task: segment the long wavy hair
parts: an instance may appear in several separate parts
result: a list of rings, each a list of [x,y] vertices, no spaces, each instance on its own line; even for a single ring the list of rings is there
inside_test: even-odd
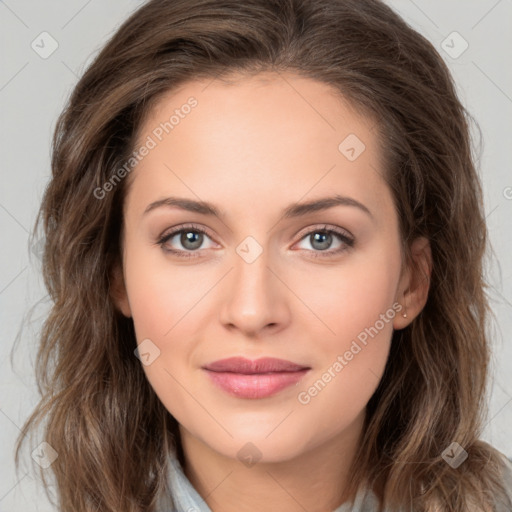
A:
[[[480,182],[470,132],[471,117],[458,98],[450,71],[431,43],[405,23],[391,8],[377,0],[153,0],[144,4],[121,25],[79,80],[56,124],[52,148],[52,174],[34,228],[44,228],[43,276],[53,305],[41,331],[36,373],[42,398],[23,431],[44,430],[44,438],[58,453],[50,474],[56,485],[58,510],[80,512],[151,512],[165,490],[169,450],[180,450],[178,424],[155,395],[134,352],[136,342],[132,320],[118,312],[112,299],[113,272],[121,265],[122,206],[128,180],[122,180],[99,200],[94,191],[103,186],[133,153],[137,133],[151,108],[167,93],[187,81],[269,71],[295,73],[330,85],[363,114],[375,119],[384,162],[385,178],[393,194],[407,264],[414,264],[408,246],[416,236],[426,236],[431,244],[433,264],[428,300],[422,312],[406,328],[394,332],[387,367],[376,392],[367,405],[366,421],[348,486],[353,497],[361,485],[370,486],[388,510],[459,512],[493,509],[495,501],[507,502],[502,483],[503,455],[479,438],[486,410],[486,387],[490,358],[488,324],[490,311],[483,268],[488,243]],[[442,459],[442,452],[455,441],[468,452],[468,459],[456,470]],[[18,440],[17,461],[23,439]]]

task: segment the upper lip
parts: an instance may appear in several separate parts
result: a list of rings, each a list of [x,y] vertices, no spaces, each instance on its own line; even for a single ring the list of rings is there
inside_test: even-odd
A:
[[[244,374],[255,374],[277,372],[290,372],[309,369],[309,367],[291,362],[286,360],[269,357],[266,357],[254,360],[250,360],[242,357],[230,357],[232,358],[222,359],[208,364],[203,367],[208,370],[216,372],[228,372]]]

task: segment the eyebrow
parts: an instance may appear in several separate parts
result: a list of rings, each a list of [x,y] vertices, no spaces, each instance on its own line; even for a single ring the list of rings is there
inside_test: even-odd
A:
[[[285,208],[282,213],[282,218],[294,218],[321,211],[337,206],[350,206],[355,207],[363,211],[373,219],[375,219],[370,210],[362,203],[350,197],[339,195],[335,195],[304,202],[294,203]],[[171,196],[155,201],[148,205],[143,214],[144,215],[157,208],[164,206],[176,207],[188,211],[206,215],[216,216],[220,218],[225,218],[226,214],[209,202],[195,200]]]

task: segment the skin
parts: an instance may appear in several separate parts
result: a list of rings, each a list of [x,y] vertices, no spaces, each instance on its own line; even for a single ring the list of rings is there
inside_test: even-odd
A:
[[[366,405],[379,383],[387,361],[393,329],[402,329],[418,315],[426,302],[431,264],[430,244],[423,238],[415,240],[411,249],[419,270],[405,267],[401,257],[398,219],[390,191],[382,176],[383,170],[374,122],[360,114],[325,84],[291,74],[266,73],[250,77],[237,76],[230,84],[218,81],[192,81],[166,95],[149,114],[139,132],[140,143],[192,95],[199,104],[143,158],[129,176],[129,187],[124,206],[123,265],[115,278],[114,299],[122,313],[133,318],[138,343],[149,338],[161,354],[143,370],[163,404],[178,421],[185,455],[185,474],[214,512],[275,510],[322,512],[333,510],[346,500],[345,483],[362,429]],[[232,397],[212,384],[202,365],[236,355],[254,359],[265,356],[277,357],[312,367],[299,383],[262,400]],[[365,329],[373,325],[394,304],[406,308],[407,319],[397,312],[307,405],[299,402],[298,393],[309,389]],[[349,196],[366,205],[372,216],[353,206],[338,206],[293,218],[283,218],[282,210],[292,203],[308,201],[335,194]],[[144,214],[149,203],[171,196],[211,202],[226,215],[221,218],[164,205]],[[161,235],[188,222],[208,230],[199,249],[187,249],[176,235],[162,247],[157,242]],[[351,248],[333,234],[332,244],[324,250],[309,235],[326,226],[340,228],[356,240]],[[352,162],[337,147],[350,134],[356,134],[367,148]],[[263,252],[250,264],[235,251],[248,235],[255,239]],[[262,459],[248,468],[236,454],[248,441],[258,448]],[[181,258],[163,250],[167,247],[200,254],[198,258]],[[347,249],[333,255],[338,246]]]

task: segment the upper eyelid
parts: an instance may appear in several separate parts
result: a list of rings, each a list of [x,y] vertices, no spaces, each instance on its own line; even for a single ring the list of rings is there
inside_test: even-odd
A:
[[[332,225],[325,223],[308,227],[303,229],[298,232],[297,236],[301,235],[300,238],[301,239],[305,236],[313,232],[320,231],[331,231],[340,236],[345,236],[351,239],[355,239],[352,233],[345,228],[338,226]]]
[[[196,225],[191,224],[191,225],[186,224],[179,226],[173,227],[166,230],[157,238],[162,240],[163,238],[172,237],[181,232],[187,230],[192,231],[196,231],[201,232],[207,234],[210,238],[215,239],[210,233],[209,229],[202,226]]]

